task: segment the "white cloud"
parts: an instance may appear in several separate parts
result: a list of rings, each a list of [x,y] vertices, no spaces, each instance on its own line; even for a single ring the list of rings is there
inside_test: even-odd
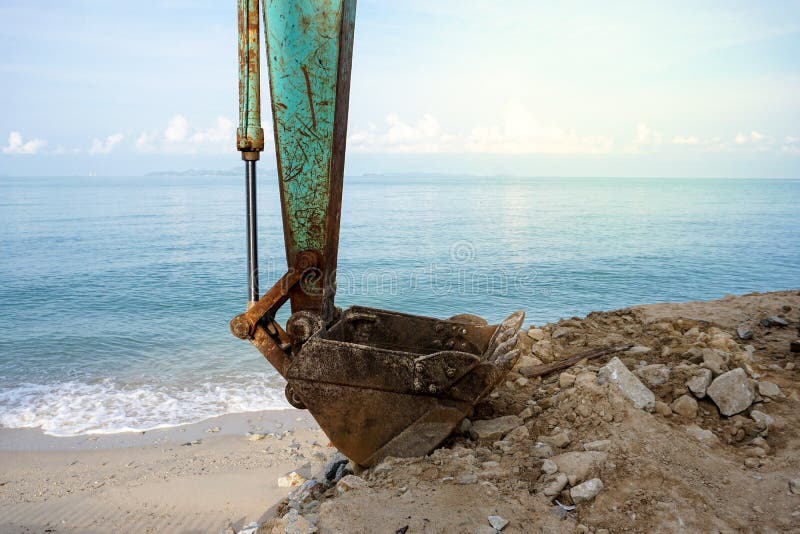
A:
[[[235,125],[230,119],[223,117],[218,117],[212,125],[206,128],[194,129],[186,117],[180,114],[176,114],[168,122],[163,130],[153,130],[140,133],[135,143],[136,148],[139,152],[160,153],[225,153],[232,152],[236,149]]]
[[[502,121],[496,124],[478,125],[467,132],[446,132],[436,118],[428,113],[413,123],[404,122],[397,114],[389,114],[381,128],[371,124],[365,129],[353,131],[348,140],[348,148],[355,152],[386,153],[416,153],[420,154],[439,153],[524,154],[568,154],[609,152],[613,145],[613,139],[603,136],[582,136],[573,131],[553,125],[540,124],[521,104],[512,102],[507,105],[507,110]]]
[[[40,149],[46,145],[46,141],[39,139],[33,139],[25,141],[21,133],[17,131],[12,131],[8,137],[8,144],[1,150],[6,154],[36,154]]]
[[[392,113],[386,116],[384,127],[379,128],[373,124],[369,124],[367,129],[357,130],[350,135],[348,141],[348,148],[355,152],[372,153],[418,153],[422,154],[448,152],[452,151],[453,136],[444,133],[437,119],[431,115],[427,114],[413,124],[406,123],[396,114]]]
[[[662,135],[659,131],[652,129],[644,123],[639,123],[636,128],[635,135],[632,141],[622,150],[627,153],[638,153],[649,150],[662,144]]]
[[[96,138],[93,139],[89,150],[89,154],[109,154],[114,148],[117,145],[121,142],[124,137],[124,135],[120,133],[116,133],[108,136],[104,141]]]
[[[678,135],[680,136],[676,136],[672,139],[672,143],[678,145],[696,145],[700,143],[700,141],[697,137],[693,136],[682,136]]]

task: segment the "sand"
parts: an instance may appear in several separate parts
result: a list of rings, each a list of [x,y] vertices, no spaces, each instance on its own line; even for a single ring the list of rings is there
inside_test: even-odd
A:
[[[223,532],[229,527],[237,530],[248,523],[262,521],[271,514],[271,508],[285,496],[288,490],[277,486],[278,478],[294,470],[309,476],[331,452],[325,437],[308,414],[297,409],[222,416],[192,425],[148,432],[62,438],[47,436],[36,430],[0,429],[0,532]],[[256,441],[248,440],[247,431],[263,434],[276,433]],[[219,427],[219,432],[206,432]]]

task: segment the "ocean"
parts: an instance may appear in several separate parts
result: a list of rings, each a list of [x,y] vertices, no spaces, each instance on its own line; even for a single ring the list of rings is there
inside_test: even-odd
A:
[[[222,414],[287,407],[280,378],[252,346],[231,336],[227,321],[246,307],[243,177],[146,177],[0,178],[0,427],[36,427],[53,436],[143,430],[194,422]],[[645,303],[719,298],[726,294],[787,289],[800,287],[800,180],[646,179],[581,179],[386,175],[345,178],[340,244],[337,305],[359,304],[440,317],[469,311],[496,322],[517,308],[527,310],[527,323],[539,324],[565,317]],[[265,290],[284,272],[285,265],[276,178],[264,173],[259,182],[261,285]]]

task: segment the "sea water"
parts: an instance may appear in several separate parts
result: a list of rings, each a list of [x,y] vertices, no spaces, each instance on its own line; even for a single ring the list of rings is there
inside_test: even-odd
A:
[[[39,427],[52,436],[142,430],[199,421],[219,414],[286,407],[281,379],[250,344],[232,337],[227,321],[245,308],[244,186],[242,177],[166,177],[0,178],[0,427]],[[468,312],[497,321],[516,309],[526,309],[528,323],[540,324],[566,317],[645,303],[719,298],[726,294],[799,288],[800,284],[800,180],[647,179],[583,179],[383,175],[346,178],[342,210],[337,305],[359,304],[439,317]],[[286,270],[276,178],[267,174],[260,177],[259,220],[261,287],[264,291]]]

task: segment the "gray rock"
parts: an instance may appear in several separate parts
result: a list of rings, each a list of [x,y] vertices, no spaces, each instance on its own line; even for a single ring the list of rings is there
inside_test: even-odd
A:
[[[681,416],[689,419],[693,419],[697,416],[698,408],[697,401],[692,397],[688,395],[683,395],[675,400],[671,406],[671,410]]]
[[[607,439],[603,440],[599,440],[591,442],[585,443],[583,447],[585,451],[608,451],[611,445],[611,441]]]
[[[541,442],[537,442],[531,447],[530,452],[531,456],[538,459],[547,458],[551,457],[553,453],[551,446],[547,444]]]
[[[549,436],[538,436],[538,442],[544,443],[552,447],[559,448],[563,448],[567,446],[571,441],[571,439],[566,431],[561,431]]]
[[[796,494],[800,495],[800,478],[796,478],[789,481],[789,487],[792,494]]]
[[[704,368],[698,370],[696,374],[686,382],[686,385],[695,396],[702,399],[706,396],[707,388],[711,384],[713,376],[711,370]]]
[[[598,382],[602,383],[609,382],[614,383],[629,400],[631,400],[634,406],[641,409],[653,410],[655,402],[655,395],[632,373],[628,369],[618,357],[614,357],[605,365],[600,370],[598,374]]]
[[[338,481],[337,476],[341,465],[348,465],[349,459],[340,452],[336,452],[332,459],[327,462],[323,468],[323,472],[326,479],[334,483]]]
[[[719,376],[728,370],[728,359],[718,351],[713,349],[707,348],[702,351],[703,361],[701,365],[705,368],[711,370],[714,376]]]
[[[259,527],[258,523],[254,522],[252,522],[242,528],[241,530],[237,531],[237,534],[255,534]]]
[[[755,398],[755,393],[752,385],[744,370],[740,368],[736,368],[717,377],[708,388],[707,393],[717,406],[722,414],[726,416],[732,416],[745,410],[751,405]]]
[[[602,481],[598,478],[593,478],[570,489],[570,495],[575,503],[585,502],[594,499],[604,487]]]
[[[663,364],[653,364],[640,367],[635,370],[635,374],[650,386],[658,386],[668,381],[670,376],[670,371],[669,367]]]
[[[314,479],[309,479],[286,497],[291,507],[303,506],[319,498],[326,490],[329,486],[318,480]]]
[[[510,415],[488,420],[483,420],[473,421],[470,433],[474,433],[478,439],[485,440],[496,440],[501,438],[507,433],[519,426],[523,424],[523,420],[515,415]]]
[[[553,474],[558,471],[558,467],[556,463],[549,459],[545,459],[542,464],[541,471],[546,474]]]
[[[640,345],[638,345],[626,350],[624,354],[631,356],[637,356],[646,354],[652,351],[652,348]]]
[[[748,327],[744,325],[739,325],[736,330],[738,337],[742,340],[747,340],[752,339],[753,335],[752,330]]]
[[[494,529],[498,531],[502,531],[509,523],[509,521],[500,516],[496,515],[492,515],[487,517],[490,524]]]
[[[774,425],[774,418],[767,414],[759,410],[751,410],[750,415],[751,419],[757,423],[762,430],[767,430]]]
[[[458,484],[465,485],[474,484],[478,482],[478,476],[474,474],[466,474],[458,477]]]
[[[574,485],[592,476],[606,460],[608,456],[607,452],[599,451],[571,451],[550,458],[558,467],[559,472],[564,473],[567,477],[570,484]]]
[[[767,381],[760,381],[758,384],[758,390],[759,394],[765,397],[776,398],[781,398],[785,396],[781,391],[779,387],[775,383]]]
[[[547,484],[543,489],[543,493],[545,496],[552,497],[557,496],[566,486],[568,482],[568,478],[566,474],[562,473],[556,473],[553,477]]]
[[[789,324],[787,320],[783,318],[776,316],[770,316],[770,317],[766,319],[770,322],[769,326],[772,326],[785,327]]]
[[[569,328],[563,327],[559,327],[554,330],[551,337],[554,339],[557,339],[569,336],[571,334],[571,330]]]

